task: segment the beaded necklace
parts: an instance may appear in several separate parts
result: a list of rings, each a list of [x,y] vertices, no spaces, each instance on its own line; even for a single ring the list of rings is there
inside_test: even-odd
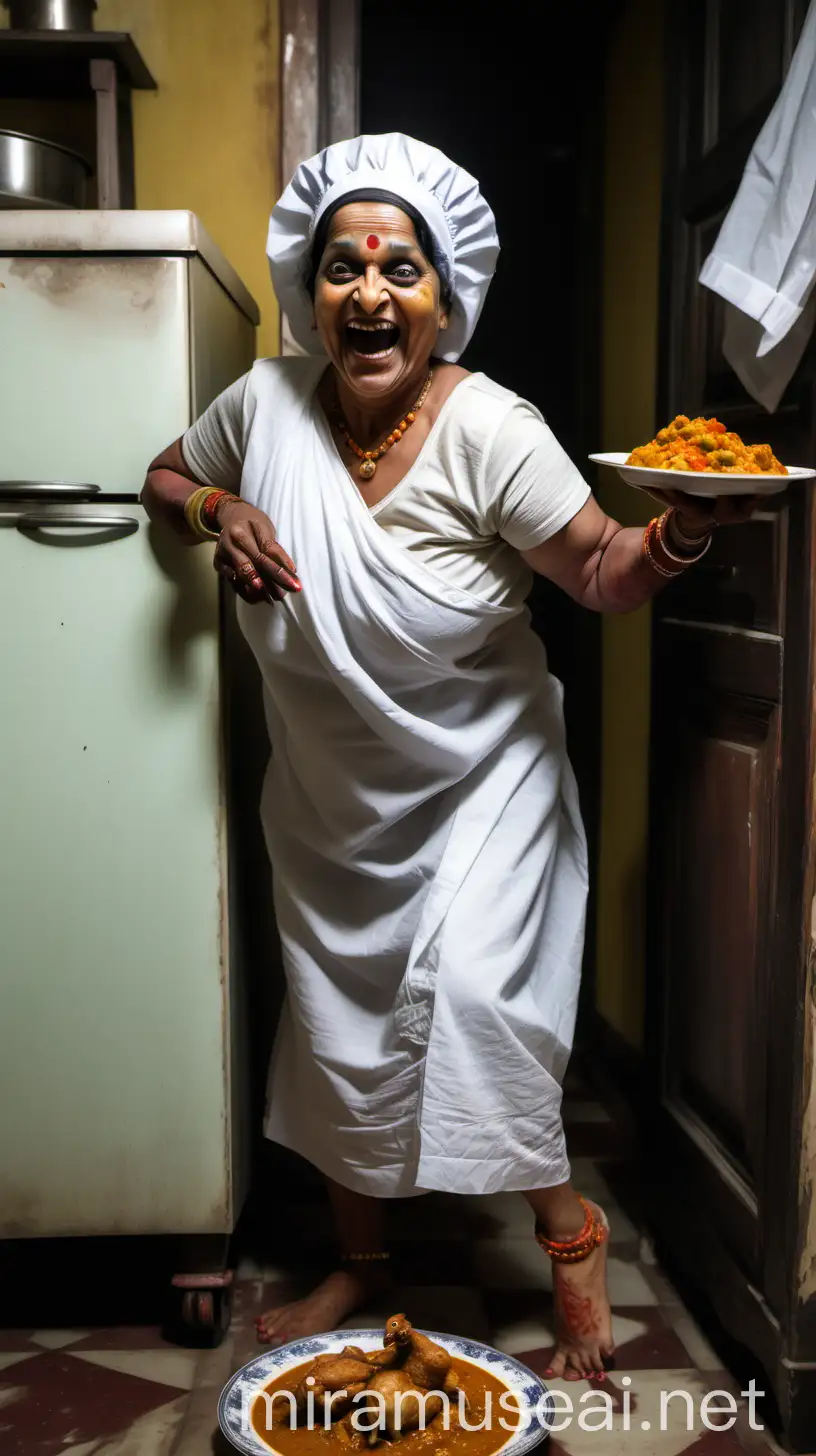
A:
[[[431,369],[420,394],[412,408],[378,446],[370,450],[363,450],[352,437],[344,418],[338,414],[335,420],[336,427],[343,437],[347,446],[360,460],[358,474],[366,482],[371,480],[375,475],[378,459],[397,443],[414,422],[417,414],[424,405],[432,383],[434,370]]]

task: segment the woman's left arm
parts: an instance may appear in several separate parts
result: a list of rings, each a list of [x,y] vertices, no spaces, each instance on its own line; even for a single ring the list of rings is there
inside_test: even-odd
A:
[[[644,527],[624,528],[605,513],[594,497],[590,497],[569,523],[541,545],[520,553],[525,562],[536,572],[552,580],[581,605],[598,612],[623,613],[633,611],[652,599],[671,579],[665,568],[678,575],[685,569],[682,564],[662,558],[663,571],[653,564],[660,550],[649,555],[644,547]],[[716,526],[747,521],[756,505],[754,497],[727,497],[706,501],[675,491],[660,492],[659,500],[676,508],[677,538],[668,540],[673,557],[688,557],[688,570],[704,549],[711,530]]]

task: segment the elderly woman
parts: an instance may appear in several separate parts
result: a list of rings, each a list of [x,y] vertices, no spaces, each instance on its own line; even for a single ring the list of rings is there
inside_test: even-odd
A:
[[[494,219],[474,180],[434,149],[397,134],[338,143],[302,165],[272,215],[268,249],[277,296],[307,357],[261,360],[150,466],[143,497],[148,512],[190,541],[215,540],[214,566],[239,596],[239,620],[262,671],[272,755],[261,803],[289,990],[271,1067],[266,1135],[307,1157],[326,1176],[340,1248],[339,1267],[310,1297],[262,1317],[258,1335],[277,1342],[336,1326],[388,1280],[382,1200],[434,1190],[471,1194],[516,1190],[532,1208],[538,1242],[553,1262],[557,1333],[554,1374],[600,1372],[613,1347],[605,1280],[606,1220],[572,1188],[559,1107],[573,1032],[584,931],[587,861],[576,790],[565,749],[560,692],[524,605],[534,572],[543,573],[590,610],[621,612],[639,607],[705,552],[713,524],[742,517],[743,509],[678,497],[648,531],[622,528],[604,513],[532,404],[456,363],[475,326],[499,254]]]

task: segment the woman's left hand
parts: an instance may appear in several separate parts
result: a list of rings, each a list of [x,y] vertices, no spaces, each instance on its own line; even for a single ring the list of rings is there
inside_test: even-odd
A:
[[[718,526],[738,524],[749,520],[759,504],[762,497],[748,495],[709,497],[701,497],[673,489],[661,490],[652,489],[648,493],[662,504],[675,507],[679,514],[678,523],[681,529],[685,526],[694,534],[702,534]]]

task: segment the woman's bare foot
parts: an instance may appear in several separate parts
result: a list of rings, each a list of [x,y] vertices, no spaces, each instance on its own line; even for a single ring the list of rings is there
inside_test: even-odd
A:
[[[606,1275],[607,1245],[603,1242],[584,1260],[571,1264],[552,1262],[556,1334],[556,1346],[551,1366],[545,1373],[554,1377],[564,1377],[569,1380],[593,1377],[605,1379],[604,1363],[614,1352],[611,1312],[608,1296]],[[597,1205],[589,1204],[595,1216],[605,1222],[604,1216]]]
[[[301,1338],[336,1329],[356,1310],[369,1301],[387,1292],[391,1283],[390,1271],[379,1264],[340,1270],[333,1273],[305,1298],[269,1311],[255,1319],[259,1343],[279,1345]]]

